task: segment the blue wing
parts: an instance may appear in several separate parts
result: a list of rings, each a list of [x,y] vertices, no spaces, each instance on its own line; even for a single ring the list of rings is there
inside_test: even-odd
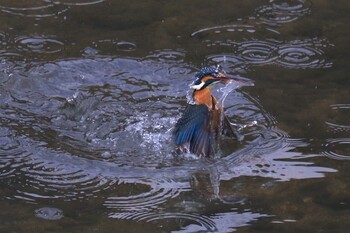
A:
[[[211,136],[210,113],[206,105],[188,105],[179,121],[176,123],[174,131],[175,143],[182,149],[188,146],[190,152],[202,156],[209,156],[211,151],[211,144],[212,140]]]

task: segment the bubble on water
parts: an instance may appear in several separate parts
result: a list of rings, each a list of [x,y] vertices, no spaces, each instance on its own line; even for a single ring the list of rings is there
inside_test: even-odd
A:
[[[35,212],[35,216],[42,219],[49,220],[59,220],[63,218],[63,211],[57,208],[51,207],[41,207],[43,208],[36,209]]]

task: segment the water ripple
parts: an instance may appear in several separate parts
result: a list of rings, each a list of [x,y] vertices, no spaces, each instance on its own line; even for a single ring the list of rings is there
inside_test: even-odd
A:
[[[161,62],[167,62],[171,61],[182,62],[185,56],[185,52],[182,50],[174,50],[167,49],[163,50],[159,50],[153,51],[150,55],[146,56],[147,61],[149,59],[150,59]]]
[[[323,48],[327,46],[325,41],[317,39],[311,39],[307,40],[297,40],[283,43],[276,41],[268,41],[250,40],[234,44],[234,54],[237,56],[242,57],[247,64],[257,65],[268,64],[278,64],[290,68],[328,68],[332,66],[332,62],[327,62],[324,56]]]
[[[203,228],[210,232],[217,231],[217,227],[214,221],[208,217],[204,215],[193,213],[142,213],[132,212],[130,213],[121,213],[111,214],[110,217],[113,218],[131,220],[150,222],[158,221],[163,220],[170,220],[170,219],[183,222],[188,222],[188,224],[192,223],[194,222],[199,228],[203,230]]]
[[[311,2],[307,0],[299,0],[295,1],[283,0],[273,0],[269,5],[265,5],[257,9],[255,13],[256,18],[269,25],[274,26],[286,23],[292,22],[309,13],[310,12]]]
[[[114,50],[125,52],[129,52],[134,51],[136,50],[137,46],[136,44],[130,41],[121,40],[115,39],[103,39],[93,43],[96,48],[104,53],[113,51]]]
[[[26,158],[30,153],[24,151],[23,147],[27,146],[21,139],[20,137],[15,137],[16,133],[4,127],[0,127],[0,167],[1,171],[0,174],[0,178],[7,178],[13,176],[18,168],[24,165],[26,161]]]
[[[167,222],[171,220],[177,223],[180,229],[178,230],[173,230],[172,232],[207,232],[233,232],[239,227],[245,226],[249,223],[257,220],[262,217],[268,217],[264,214],[255,213],[251,212],[227,212],[216,214],[210,216],[206,216],[205,214],[196,213],[164,212],[158,211],[158,213],[143,213],[133,212],[119,213],[111,214],[110,217],[120,219],[140,221],[150,222],[154,222],[159,224],[159,222],[166,220]]]
[[[276,128],[276,119],[266,112],[258,101],[241,91],[231,91],[225,100],[225,108],[228,118],[236,123],[248,126],[239,131],[245,138],[237,148],[232,139],[228,139],[220,159],[185,159],[174,152],[170,129],[179,117],[178,110],[183,107],[189,82],[193,80],[194,70],[182,62],[186,53],[179,51],[163,50],[154,52],[148,59],[114,58],[73,59],[35,65],[16,71],[12,79],[2,85],[10,95],[0,102],[0,122],[4,127],[0,127],[0,181],[4,187],[3,198],[19,200],[31,203],[92,200],[100,204],[111,218],[126,219],[153,223],[160,221],[178,223],[182,231],[207,231],[230,232],[237,227],[245,225],[265,215],[257,213],[246,212],[240,213],[223,211],[237,207],[237,203],[226,201],[220,191],[226,181],[231,181],[243,176],[260,177],[285,181],[292,179],[316,178],[334,170],[324,167],[319,167],[308,161],[302,161],[304,154],[293,151],[303,143],[289,140],[286,133]],[[193,200],[203,206],[194,210],[184,207],[183,200]],[[204,174],[205,190],[200,184],[201,180],[197,174]],[[220,88],[216,94],[229,93]],[[215,200],[213,205],[208,206],[209,200]],[[43,209],[42,214],[53,214]],[[248,56],[239,59],[245,62]],[[257,123],[249,126],[251,122]]]
[[[206,58],[208,65],[213,66],[219,64],[222,66],[225,71],[232,73],[240,73],[246,70],[247,66],[247,65],[243,58],[230,54],[219,54],[215,55],[211,55],[207,57]]]
[[[103,2],[106,0],[72,0],[50,1],[52,0],[35,1],[33,4],[33,1],[19,1],[5,0],[0,3],[0,11],[13,15],[25,17],[41,18],[52,17],[57,16],[69,10],[70,7],[75,6],[84,6],[98,4]]]
[[[337,114],[334,116],[334,120],[342,122],[343,123],[334,123],[326,121],[327,126],[334,132],[346,132],[350,131],[349,115],[350,105],[350,104],[335,104],[330,106],[332,111],[331,110],[331,114]]]
[[[30,53],[50,54],[59,52],[63,49],[64,43],[56,39],[50,38],[43,36],[35,36],[31,37],[27,36],[23,36],[16,38],[14,42],[15,42],[17,50]]]
[[[161,204],[167,202],[170,198],[174,198],[187,189],[186,186],[184,187],[179,186],[179,183],[172,180],[163,179],[159,180],[155,179],[150,180],[146,180],[141,177],[140,178],[128,179],[123,179],[122,182],[124,184],[130,184],[148,186],[149,188],[145,191],[139,194],[124,196],[116,196],[110,197],[106,200],[104,205],[108,208],[114,209],[113,211],[129,212],[138,211],[136,212],[148,211],[160,208]]]
[[[324,150],[322,153],[324,156],[337,160],[350,160],[350,138],[337,138],[333,139],[328,139],[324,145],[323,144]]]
[[[16,194],[12,197],[36,204],[40,199],[63,199],[73,201],[71,200],[85,199],[89,197],[96,197],[98,193],[103,190],[110,189],[115,185],[117,179],[112,179],[105,177],[100,177],[98,173],[93,171],[85,172],[75,165],[66,164],[56,160],[54,157],[50,159],[46,156],[44,151],[39,149],[36,155],[26,161],[21,167],[16,169],[25,175],[25,179],[19,177],[17,183],[22,185],[18,186],[17,185]],[[51,157],[50,151],[46,151]],[[62,154],[61,157],[65,157]],[[42,160],[46,157],[46,160]]]
[[[328,68],[332,66],[332,63],[326,61],[324,57],[324,52],[320,49],[325,46],[318,43],[321,42],[316,40],[312,41],[302,41],[296,40],[298,41],[292,41],[287,44],[279,46],[278,53],[278,59],[276,59],[276,62],[286,67],[295,68]]]
[[[243,32],[252,33],[256,32],[257,29],[254,26],[250,25],[239,25],[233,24],[231,25],[224,25],[209,27],[201,29],[192,33],[191,36],[204,36],[207,34],[218,34],[224,32]]]
[[[237,54],[244,59],[247,63],[254,64],[260,64],[269,63],[273,62],[276,58],[274,55],[275,51],[278,49],[278,45],[274,43],[265,41],[260,41],[256,40],[254,41],[247,41],[240,43],[236,46],[234,48],[235,53]]]
[[[28,17],[42,18],[56,16],[61,14],[68,10],[68,7],[63,5],[51,3],[51,1],[37,1],[34,3],[31,1],[19,1],[5,0],[0,3],[0,11],[13,15]]]
[[[69,6],[84,6],[97,4],[107,1],[105,0],[59,0],[61,1],[56,1],[55,0],[56,4],[61,4]],[[46,0],[49,1],[51,0]]]

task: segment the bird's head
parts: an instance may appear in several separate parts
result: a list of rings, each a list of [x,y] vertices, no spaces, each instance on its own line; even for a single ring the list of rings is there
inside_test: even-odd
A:
[[[192,89],[197,90],[202,90],[211,86],[217,83],[224,83],[224,84],[236,82],[243,84],[249,80],[238,76],[232,77],[227,77],[225,73],[219,65],[216,67],[206,67],[202,68],[199,72],[197,72],[195,76],[197,78],[191,86]]]

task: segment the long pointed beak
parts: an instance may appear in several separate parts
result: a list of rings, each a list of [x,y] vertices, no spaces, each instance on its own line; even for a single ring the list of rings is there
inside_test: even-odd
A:
[[[242,77],[238,75],[230,77],[225,76],[217,77],[217,78],[220,82],[227,83],[236,83],[240,85],[238,86],[254,86],[254,82],[251,80],[247,78]]]

